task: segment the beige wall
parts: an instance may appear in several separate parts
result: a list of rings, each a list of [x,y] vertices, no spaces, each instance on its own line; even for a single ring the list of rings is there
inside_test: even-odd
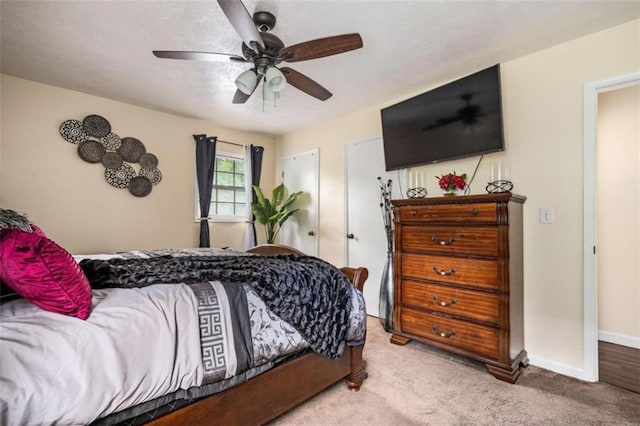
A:
[[[640,84],[631,87],[602,93],[598,96],[597,178],[598,210],[598,320],[601,333],[615,333],[622,336],[635,338],[640,342],[640,154]],[[600,339],[608,339],[606,334]]]
[[[251,143],[265,147],[262,183],[269,188],[273,183],[274,138],[229,129],[203,121],[167,114],[81,93],[1,75],[2,117],[0,175],[0,205],[25,213],[53,239],[73,253],[91,253],[107,251],[172,247],[198,247],[199,226],[194,220],[194,185],[195,167],[193,134],[204,133],[237,143]],[[99,164],[89,164],[78,158],[75,145],[65,141],[58,133],[59,124],[66,119],[81,119],[90,114],[100,114],[110,121],[113,131],[123,137],[134,136],[142,141],[148,150],[158,157],[163,178],[147,197],[136,198],[126,190],[112,187],[104,180],[104,168]],[[210,226],[212,246],[242,248],[246,223],[215,223]],[[219,143],[218,150],[225,150],[228,146]]]
[[[583,106],[582,91],[585,82],[640,70],[639,45],[640,21],[635,21],[502,64],[502,79],[506,152],[485,156],[471,193],[483,193],[490,174],[489,163],[491,159],[506,159],[510,165],[514,191],[528,197],[524,211],[525,248],[525,344],[533,363],[571,375],[579,375],[583,367],[583,278],[582,274],[583,228]],[[387,102],[305,130],[286,135],[282,139],[282,156],[320,146],[320,203],[319,256],[340,265],[344,260],[344,143],[381,134],[379,109],[418,93],[407,93]],[[453,170],[471,173],[478,158],[458,160],[420,168],[427,177]],[[539,207],[554,207],[556,223],[549,225],[538,224]],[[430,194],[439,194],[435,179],[427,181]]]

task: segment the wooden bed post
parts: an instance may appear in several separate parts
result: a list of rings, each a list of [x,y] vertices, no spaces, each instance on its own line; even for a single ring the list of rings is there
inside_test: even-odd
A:
[[[350,390],[354,391],[358,391],[362,383],[368,376],[368,374],[365,370],[365,363],[362,357],[364,345],[348,347],[351,353],[350,359],[351,361],[351,374],[345,378],[345,380]],[[341,270],[349,279],[358,290],[362,291],[366,280],[368,277],[368,269],[361,267],[357,268],[343,267]]]
[[[345,379],[346,382],[350,390],[355,391],[359,391],[360,387],[362,383],[368,376],[368,374],[365,370],[365,363],[362,356],[364,345],[360,345],[358,346],[354,346],[348,347],[351,353],[350,362],[351,360],[351,373]]]

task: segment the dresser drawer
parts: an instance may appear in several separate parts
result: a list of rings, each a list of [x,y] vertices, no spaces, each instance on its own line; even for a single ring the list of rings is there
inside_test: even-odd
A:
[[[433,205],[411,206],[404,206],[400,207],[399,214],[400,221],[405,222],[497,222],[497,212],[495,203],[470,203],[466,204],[453,204]]]
[[[442,317],[431,313],[403,308],[401,316],[401,322],[402,332],[412,334],[488,357],[498,359],[498,330],[492,327],[484,326],[450,318]]]
[[[401,273],[403,278],[411,278],[426,279],[445,283],[466,285],[468,286],[498,290],[498,260],[473,259],[459,258],[451,256],[443,256],[402,252],[401,257]]]
[[[401,284],[402,305],[407,306],[430,309],[453,315],[460,316],[484,322],[498,323],[498,294],[456,288],[408,280],[403,280]]]
[[[408,250],[436,252],[446,254],[471,254],[487,256],[498,256],[497,227],[460,226],[404,225],[401,232],[402,250]]]

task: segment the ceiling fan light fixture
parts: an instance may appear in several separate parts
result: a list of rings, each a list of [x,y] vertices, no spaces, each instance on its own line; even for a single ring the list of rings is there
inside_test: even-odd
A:
[[[275,92],[279,92],[285,88],[287,81],[283,73],[277,68],[272,66],[268,68],[265,77],[266,83],[270,91]]]
[[[258,79],[257,74],[251,69],[246,71],[241,74],[236,78],[235,83],[236,87],[243,93],[247,95],[251,95],[255,89]]]

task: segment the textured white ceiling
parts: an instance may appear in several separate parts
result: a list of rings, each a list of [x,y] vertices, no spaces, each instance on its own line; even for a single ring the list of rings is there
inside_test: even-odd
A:
[[[270,134],[283,134],[379,103],[408,96],[417,91],[553,45],[638,18],[640,14],[640,1],[345,1],[244,0],[248,12],[267,10],[277,16],[277,24],[273,31],[287,45],[323,37],[359,31],[365,43],[362,49],[325,58],[289,64],[293,68],[309,76],[334,94],[329,100],[322,102],[288,86],[281,93],[275,107],[256,92],[246,104],[232,104],[235,77],[247,68],[248,64],[167,60],[154,57],[151,50],[188,50],[240,54],[241,41],[214,0],[202,1],[10,1],[0,2],[1,69],[2,73],[163,111],[212,121],[228,127]]]

